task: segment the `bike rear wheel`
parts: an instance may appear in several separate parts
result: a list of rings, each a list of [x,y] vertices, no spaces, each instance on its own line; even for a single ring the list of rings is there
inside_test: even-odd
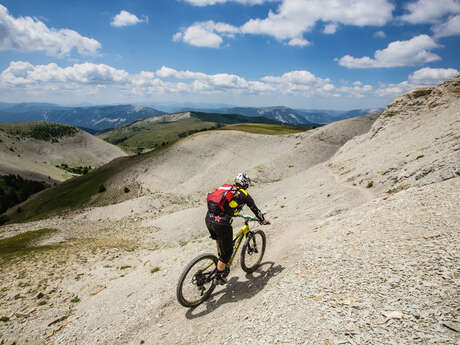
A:
[[[262,230],[258,230],[253,232],[252,231],[247,234],[247,237],[242,249],[241,254],[241,266],[243,270],[247,273],[251,273],[255,271],[258,267],[263,257],[265,251],[266,243],[266,238],[265,234]]]
[[[217,268],[218,259],[215,255],[207,253],[208,254],[202,254],[193,259],[186,267],[182,273],[179,279],[176,291],[176,295],[179,303],[185,307],[196,307],[208,298],[216,286],[214,280]]]

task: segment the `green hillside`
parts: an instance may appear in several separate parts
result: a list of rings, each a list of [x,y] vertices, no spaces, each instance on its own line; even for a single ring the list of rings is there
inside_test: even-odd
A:
[[[267,124],[246,123],[234,124],[225,126],[219,129],[224,130],[236,130],[250,133],[270,135],[276,135],[297,133],[305,131],[307,129],[293,126],[282,125],[274,124]]]
[[[75,127],[71,126],[48,122],[25,122],[21,123],[0,123],[0,130],[6,133],[10,136],[14,136],[18,139],[22,139],[33,138],[39,140],[54,142],[58,142],[63,137],[75,135],[79,130]]]
[[[8,219],[6,221],[9,223],[14,223],[38,220],[59,214],[65,211],[76,209],[96,204],[98,200],[98,196],[105,191],[105,186],[108,180],[125,169],[140,162],[161,151],[160,149],[145,154],[118,158],[99,168],[91,171],[85,175],[79,176],[66,181],[51,188],[45,190],[21,205],[21,210],[19,213],[14,207],[7,214]]]
[[[113,130],[104,133],[99,137],[110,143],[119,146],[124,150],[133,152],[145,149],[153,149],[164,146],[177,140],[182,137],[201,131],[217,128],[217,124],[213,122],[202,121],[197,118],[193,117],[172,122],[147,122],[139,121],[127,126],[118,127]]]
[[[283,125],[276,121],[262,117],[251,117],[235,114],[226,114],[195,112],[191,112],[190,117],[176,119],[177,114],[166,115],[155,118],[145,119],[137,121],[132,124],[118,127],[110,131],[101,134],[100,137],[111,144],[117,145],[126,151],[136,152],[146,149],[154,149],[160,147],[197,132],[221,128],[227,125],[234,125],[230,129],[238,130],[255,133],[268,134],[280,134],[293,133],[306,130],[303,128]],[[252,124],[248,126],[236,125],[238,124]]]

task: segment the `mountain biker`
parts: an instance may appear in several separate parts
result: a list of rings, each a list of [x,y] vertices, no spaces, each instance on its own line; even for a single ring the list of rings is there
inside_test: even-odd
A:
[[[253,200],[246,190],[252,182],[246,173],[239,173],[234,180],[234,185],[223,185],[217,190],[225,190],[225,193],[230,193],[231,199],[226,201],[224,210],[209,202],[208,196],[208,211],[205,218],[205,222],[212,239],[216,240],[217,249],[219,256],[219,260],[217,266],[216,283],[222,285],[227,282],[226,277],[229,272],[227,265],[233,253],[233,238],[232,217],[237,215],[246,204],[255,215],[261,224],[269,224],[269,221],[264,216],[262,212],[258,209]]]

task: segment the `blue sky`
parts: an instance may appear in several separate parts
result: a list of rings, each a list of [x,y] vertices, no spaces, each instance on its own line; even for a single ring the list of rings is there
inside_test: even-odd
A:
[[[0,102],[51,102],[61,104],[184,103],[232,104],[242,106],[261,106],[284,105],[296,108],[341,109],[383,107],[397,96],[415,87],[436,84],[460,72],[460,0],[237,0],[74,1],[0,0]]]

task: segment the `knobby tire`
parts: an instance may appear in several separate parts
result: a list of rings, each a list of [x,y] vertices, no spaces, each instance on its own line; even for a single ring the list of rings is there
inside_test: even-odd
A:
[[[218,258],[214,255],[209,253],[205,253],[198,256],[191,261],[186,267],[180,276],[177,286],[176,293],[177,300],[182,306],[191,308],[197,306],[206,300],[214,290],[216,286],[214,281],[214,277],[217,267]],[[185,290],[190,288],[192,291],[195,287],[197,292],[200,291],[201,296],[198,298],[193,300],[184,294]],[[209,285],[202,294],[199,287],[196,283],[197,274],[199,279],[203,277],[204,281]],[[209,266],[204,274],[198,272],[199,268],[198,266],[207,261],[212,265]],[[198,268],[197,272],[193,271]]]
[[[241,266],[243,270],[247,273],[251,273],[255,271],[259,266],[264,254],[266,246],[266,238],[265,233],[261,230],[256,230],[248,233],[247,237],[242,249],[241,254]],[[253,255],[257,258],[256,262],[250,265],[247,263],[250,256],[254,256]],[[255,253],[254,248],[256,251]]]

